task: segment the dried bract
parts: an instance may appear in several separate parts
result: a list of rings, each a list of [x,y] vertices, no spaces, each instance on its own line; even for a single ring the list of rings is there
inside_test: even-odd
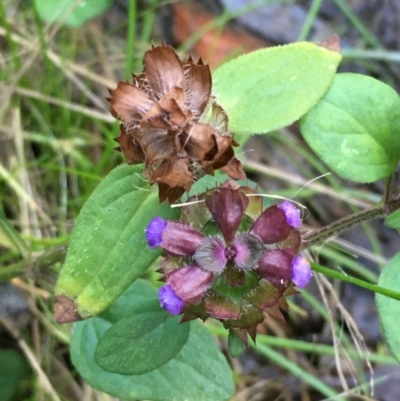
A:
[[[133,75],[133,82],[119,82],[116,89],[110,91],[111,95],[109,99],[112,114],[122,122],[120,134],[117,140],[128,164],[146,163],[145,175],[149,176],[151,184],[158,183],[160,203],[167,199],[171,203],[175,201],[185,192],[189,191],[193,182],[207,174],[213,175],[215,169],[220,169],[234,179],[246,178],[241,165],[234,155],[233,146],[237,145],[229,132],[227,115],[211,95],[211,74],[208,65],[204,65],[201,59],[196,63],[190,58],[186,61],[181,61],[171,46],[162,45],[153,48],[144,54],[144,70],[139,76]]]

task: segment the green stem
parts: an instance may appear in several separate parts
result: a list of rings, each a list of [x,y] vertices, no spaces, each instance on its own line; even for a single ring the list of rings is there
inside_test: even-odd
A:
[[[317,17],[322,4],[322,0],[313,0],[313,2],[310,8],[305,21],[301,30],[298,37],[298,41],[301,41],[306,40],[310,33],[312,29],[313,24]]]
[[[15,277],[21,276],[23,273],[24,264],[22,263],[18,263],[9,266],[3,267],[0,268],[0,282],[5,281],[7,281]]]
[[[398,300],[400,300],[400,293],[389,289],[384,288],[374,284],[369,283],[363,280],[355,278],[326,267],[320,265],[315,263],[311,263],[312,270],[334,278],[354,284],[367,289],[376,293]]]
[[[15,68],[19,68],[21,65],[21,61],[20,57],[18,53],[18,47],[17,45],[12,38],[12,29],[7,17],[6,10],[6,8],[2,1],[0,1],[0,25],[2,25],[5,29],[5,36],[12,56],[10,62],[10,66],[12,62],[14,64]]]
[[[341,396],[331,387],[327,385],[313,375],[304,370],[302,367],[285,358],[279,353],[268,346],[264,344],[258,344],[256,348],[260,353],[273,362],[277,364],[302,380],[302,381],[307,383],[316,390],[325,396],[333,399],[344,400],[346,399]]]
[[[142,13],[143,23],[141,37],[141,42],[143,43],[147,43],[151,42],[152,31],[153,31],[156,13],[156,10],[158,6],[159,1],[157,0],[151,0],[150,3]]]
[[[353,25],[360,33],[366,42],[375,48],[381,48],[382,46],[379,41],[371,30],[367,27],[365,25],[356,14],[350,6],[346,0],[334,0],[334,2],[340,10],[349,20]]]
[[[363,49],[343,49],[341,52],[343,59],[348,60],[357,59],[364,60],[362,59],[369,60],[374,60],[390,62],[396,63],[400,63],[400,51],[390,51],[382,49],[377,50]]]
[[[288,338],[280,337],[276,337],[269,335],[257,334],[257,339],[254,346],[257,350],[259,345],[261,344],[273,347],[317,354],[333,356],[335,355],[335,351],[333,345],[321,344]],[[367,359],[374,363],[388,365],[398,365],[398,362],[391,356],[374,353],[368,353],[360,352],[355,349],[346,349],[346,353],[354,360],[360,360]],[[228,331],[221,326],[217,325],[213,322],[209,324],[206,324],[209,331],[215,335],[226,338],[228,335]],[[339,350],[340,356],[345,356],[344,350]]]
[[[63,262],[65,258],[67,249],[67,245],[65,244],[50,249],[44,252],[35,259],[29,264],[33,270],[38,269],[48,268],[55,265],[57,263]],[[4,267],[0,267],[0,282],[9,280],[12,278],[17,277],[23,275],[26,270],[28,263],[26,262],[20,262]]]
[[[315,230],[310,233],[306,233],[303,237],[305,244],[302,249],[304,249],[327,238],[338,234],[350,228],[354,225],[370,220],[380,217],[384,216],[384,213],[382,205],[378,205],[366,210],[345,217],[333,223],[319,229]]]
[[[136,31],[136,25],[137,13],[136,0],[129,0],[128,17],[128,22],[127,45],[126,55],[125,74],[125,78],[130,79],[133,68],[134,60],[134,47]]]

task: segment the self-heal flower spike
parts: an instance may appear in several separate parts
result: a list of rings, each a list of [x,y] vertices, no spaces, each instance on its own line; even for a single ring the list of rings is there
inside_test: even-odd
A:
[[[157,237],[159,246],[164,249],[164,259],[161,270],[165,280],[172,291],[183,303],[184,321],[198,317],[204,320],[208,317],[213,317],[221,321],[226,328],[247,332],[254,338],[256,325],[264,320],[264,313],[283,319],[280,309],[287,309],[285,297],[295,293],[294,286],[303,287],[307,284],[311,276],[310,265],[304,257],[297,256],[301,244],[300,223],[300,214],[296,207],[288,202],[278,206],[271,206],[262,211],[263,205],[262,198],[253,190],[247,187],[233,189],[232,184],[226,184],[200,196],[199,202],[189,203],[182,210],[183,222],[167,221],[166,226],[154,219],[149,223],[148,231],[154,232],[154,226],[160,227],[161,232]],[[149,246],[155,242],[148,239]],[[172,313],[168,305],[164,308]],[[244,335],[239,336],[243,339],[248,337]]]
[[[160,203],[167,199],[172,204],[185,192],[189,191],[192,183],[207,173],[213,176],[215,169],[220,169],[234,179],[244,179],[245,175],[240,163],[234,156],[233,146],[238,146],[229,131],[227,115],[211,95],[211,75],[209,67],[200,60],[196,63],[190,58],[186,61],[181,61],[171,46],[162,45],[154,47],[145,53],[143,71],[139,76],[133,75],[133,82],[119,82],[117,88],[110,91],[111,96],[109,100],[112,114],[121,121],[120,134],[117,140],[128,164],[146,163],[145,175],[149,177],[151,184],[158,183]]]

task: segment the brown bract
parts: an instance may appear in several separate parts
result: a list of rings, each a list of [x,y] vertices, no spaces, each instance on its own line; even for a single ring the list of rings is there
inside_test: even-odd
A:
[[[186,61],[181,61],[171,46],[162,45],[153,48],[144,54],[144,71],[138,76],[133,75],[133,82],[119,82],[116,89],[110,91],[111,95],[109,99],[112,114],[122,122],[120,134],[117,140],[128,164],[146,163],[145,175],[150,177],[150,184],[159,184],[159,198],[161,203],[167,199],[172,204],[185,192],[189,191],[193,182],[207,174],[213,175],[215,169],[221,169],[233,179],[244,179],[245,175],[240,163],[234,156],[233,146],[237,146],[228,129],[228,117],[211,95],[211,74],[208,65],[204,65],[201,59],[196,63],[190,58]]]
[[[339,53],[340,53],[340,37],[336,34],[329,37],[322,41],[316,42],[317,45],[321,47],[323,47],[331,51],[333,51]]]
[[[82,318],[77,311],[76,305],[74,300],[64,295],[56,296],[55,310],[54,314],[56,323],[60,324],[78,321],[83,319]]]

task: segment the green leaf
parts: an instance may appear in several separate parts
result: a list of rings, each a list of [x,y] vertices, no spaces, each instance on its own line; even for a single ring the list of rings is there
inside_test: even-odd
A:
[[[240,339],[233,329],[229,329],[228,342],[228,347],[230,355],[234,358],[236,358],[240,356],[246,348],[246,346]]]
[[[300,121],[300,128],[305,140],[318,156],[336,173],[346,179],[358,182],[372,182],[388,176],[395,170],[400,156],[400,98],[394,90],[385,84],[373,78],[357,74],[346,73],[337,75],[331,87],[319,103],[306,115]]]
[[[386,218],[384,221],[384,223],[387,227],[400,230],[400,209],[399,209],[392,213],[388,216]]]
[[[116,323],[125,317],[129,315],[131,309],[136,305],[141,304],[146,301],[153,300],[157,297],[157,291],[153,285],[143,279],[139,279],[127,288],[112,306],[108,308],[100,314],[100,317],[112,323]]]
[[[231,180],[226,174],[219,171],[216,171],[214,176],[206,175],[202,177],[192,185],[191,189],[187,196],[188,199],[193,196],[198,195],[213,189],[218,186],[229,180]],[[249,179],[244,180],[235,180],[238,185],[242,186],[246,186],[255,189],[259,189],[259,184]]]
[[[108,372],[100,367],[95,361],[95,350],[100,339],[113,324],[104,317],[115,319],[123,318],[124,314],[135,304],[145,300],[155,299],[157,291],[149,289],[150,285],[142,280],[137,280],[116,302],[113,306],[99,316],[92,319],[75,324],[71,342],[71,358],[78,371],[89,384],[98,389],[114,396],[127,399],[144,399],[152,401],[185,401],[189,400],[204,401],[221,401],[229,399],[234,394],[234,385],[232,373],[226,360],[219,350],[211,334],[199,322],[192,322],[188,341],[174,358],[164,365],[153,371],[139,375],[124,375]]]
[[[4,349],[0,349],[0,400],[4,401],[8,401],[14,393],[18,388],[21,378],[27,373],[28,369],[27,364],[25,360],[20,354],[13,350]]]
[[[62,22],[66,25],[77,27],[83,25],[86,21],[99,15],[108,9],[112,5],[112,0],[82,0],[78,2],[75,0],[34,0],[35,7],[39,15],[43,20],[51,22],[57,21],[58,22]]]
[[[229,127],[232,132],[245,134],[266,133],[286,126],[297,120],[311,108],[315,105],[328,89],[333,80],[338,65],[341,59],[340,54],[307,42],[302,42],[293,44],[263,49],[238,57],[224,64],[213,73],[213,93],[216,97],[216,101],[222,106],[229,116]]]
[[[177,354],[188,340],[190,324],[186,323],[180,325],[181,316],[172,316],[160,307],[159,300],[153,301],[142,301],[127,312],[129,316],[112,325],[101,338],[95,352],[95,357],[98,364],[107,371],[128,375],[136,375],[152,371],[165,364]]]
[[[390,351],[397,361],[400,363],[400,333],[398,325],[400,313],[400,301],[378,294],[375,295],[378,313],[385,338]],[[400,253],[398,253],[384,268],[380,276],[378,284],[379,286],[396,291],[400,288]]]
[[[55,290],[55,295],[71,298],[74,302],[74,307],[83,319],[98,314],[109,305],[156,260],[161,251],[149,249],[145,238],[144,231],[150,220],[156,215],[166,218],[176,218],[179,212],[175,209],[170,208],[167,204],[159,205],[157,192],[150,189],[148,182],[141,176],[142,168],[137,166],[122,165],[114,169],[100,184],[92,194],[83,207],[79,215],[72,233],[66,260],[57,283]]]
[[[221,171],[216,171],[214,176],[206,175],[202,177],[193,184],[187,196],[188,198],[208,191],[220,185],[230,179],[226,174],[219,172]]]

